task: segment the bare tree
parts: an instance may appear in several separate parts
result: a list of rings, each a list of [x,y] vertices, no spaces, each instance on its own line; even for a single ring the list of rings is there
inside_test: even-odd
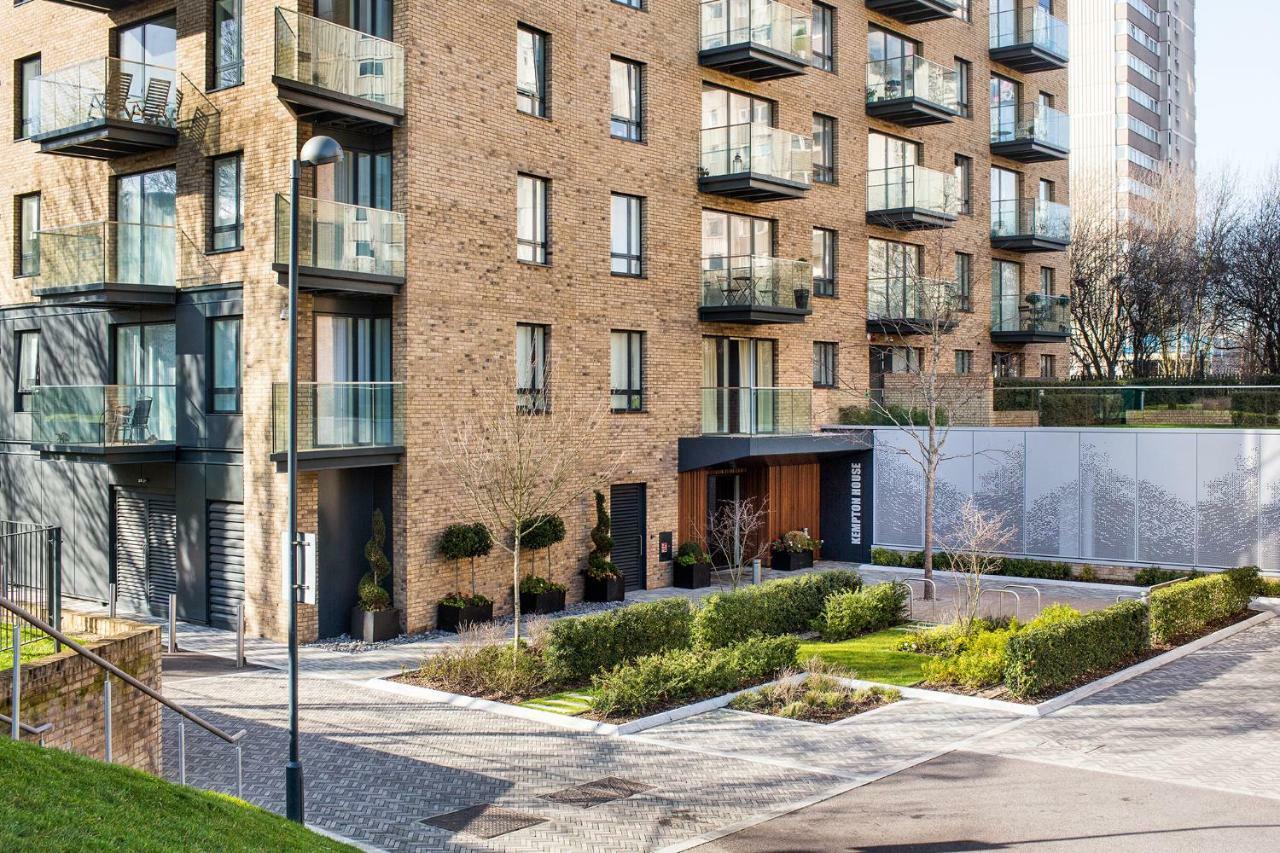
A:
[[[948,557],[956,588],[954,604],[956,622],[967,629],[978,619],[980,609],[983,577],[996,571],[1001,559],[996,555],[1007,548],[1013,538],[1013,530],[1007,523],[1005,513],[986,512],[978,508],[971,496],[961,507],[957,524],[943,539],[943,548]]]
[[[1117,379],[1123,362],[1125,344],[1128,337],[1126,320],[1119,299],[1119,289],[1124,277],[1125,254],[1121,223],[1115,213],[1109,187],[1095,181],[1093,191],[1074,195],[1072,199],[1072,239],[1069,257],[1072,294],[1071,307],[1073,323],[1072,354],[1086,378]]]
[[[767,533],[768,513],[766,500],[753,497],[746,497],[727,502],[715,510],[711,517],[707,538],[713,549],[721,552],[726,560],[731,589],[737,590],[746,577],[746,567],[767,554],[771,543]]]
[[[1280,374],[1280,165],[1263,184],[1266,188],[1251,204],[1247,215],[1241,216],[1229,240],[1221,293],[1231,327],[1247,349],[1251,368],[1270,374]]]

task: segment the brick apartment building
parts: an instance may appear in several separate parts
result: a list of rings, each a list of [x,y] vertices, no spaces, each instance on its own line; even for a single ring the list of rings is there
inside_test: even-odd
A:
[[[768,495],[775,531],[806,527],[839,549],[854,544],[832,519],[829,493],[848,489],[850,449],[813,434],[832,385],[857,397],[918,358],[908,322],[923,280],[947,280],[964,312],[948,337],[958,371],[1065,375],[1067,85],[1065,3],[1046,0],[795,0],[795,8],[758,0],[435,0],[318,0],[295,10],[242,0],[26,0],[0,10],[4,96],[13,118],[0,185],[7,200],[0,263],[0,517],[62,524],[67,593],[104,601],[113,581],[123,608],[158,609],[176,591],[182,619],[225,625],[243,595],[252,631],[283,633],[279,567],[286,494],[280,385],[287,379],[286,288],[289,164],[306,138],[326,133],[343,143],[345,161],[304,173],[301,215],[300,530],[316,535],[317,606],[304,608],[304,637],[345,631],[374,507],[387,516],[395,602],[409,631],[433,625],[437,600],[456,586],[454,569],[435,553],[441,529],[466,517],[463,491],[441,460],[448,431],[496,381],[533,386],[550,370],[555,394],[612,401],[626,455],[610,492],[618,561],[633,588],[671,582],[659,542],[694,535],[718,500],[743,492]],[[551,574],[579,598],[592,507],[574,508]],[[507,562],[497,553],[481,566],[481,587],[503,611],[511,600]]]

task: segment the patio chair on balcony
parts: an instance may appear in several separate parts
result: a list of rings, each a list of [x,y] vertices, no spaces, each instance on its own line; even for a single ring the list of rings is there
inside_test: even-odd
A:
[[[132,406],[126,405],[116,406],[109,414],[108,434],[114,437],[118,444],[139,444],[147,441],[153,402],[153,397],[139,397]]]
[[[147,84],[144,101],[141,107],[141,120],[147,123],[164,125],[169,123],[169,96],[173,82],[162,78],[152,78]]]
[[[133,74],[129,72],[119,72],[110,79],[115,85],[106,87],[103,92],[95,93],[91,98],[88,117],[92,120],[103,120],[111,118],[129,118],[129,94],[132,86]]]

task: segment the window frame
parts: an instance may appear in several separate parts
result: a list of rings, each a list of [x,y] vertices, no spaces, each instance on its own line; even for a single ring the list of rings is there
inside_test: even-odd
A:
[[[1021,378],[1024,372],[1021,357],[1021,353],[1004,351],[992,351],[992,375],[997,378]]]
[[[243,0],[212,0],[210,17],[209,48],[209,76],[206,91],[220,91],[244,84],[244,24],[245,20]],[[220,60],[220,49],[223,43],[219,26],[219,11],[227,1],[233,6],[232,16],[228,20],[237,21],[234,34],[236,41],[235,60],[227,64]]]
[[[645,412],[645,360],[647,348],[646,333],[638,330],[610,329],[610,412],[617,414],[636,414]],[[614,381],[613,369],[614,363],[614,345],[619,336],[624,336],[626,387],[618,387]],[[626,397],[625,405],[621,408],[616,405],[617,397]],[[630,387],[633,375],[637,377],[637,387]],[[633,348],[633,344],[638,344],[638,356]],[[633,356],[638,360],[633,363]]]
[[[813,279],[813,296],[825,298],[835,298],[838,294],[838,232],[834,229],[814,225],[812,232],[811,250],[814,254],[813,263],[815,271]],[[829,275],[825,276],[818,275],[816,271],[821,261],[821,265]],[[821,253],[817,250],[816,240],[821,235],[822,239]]]
[[[610,137],[628,142],[641,143],[645,141],[644,126],[645,113],[644,104],[646,70],[644,63],[614,55],[610,59]],[[613,77],[615,68],[620,65],[627,69],[629,108],[634,112],[634,117],[621,117],[614,113],[613,94]]]
[[[956,252],[956,279],[958,303],[957,310],[966,313],[974,312],[972,295],[973,291],[973,265],[974,255],[964,252]]]
[[[30,138],[38,128],[40,116],[40,100],[38,87],[28,88],[31,83],[43,74],[42,54],[38,52],[17,59],[14,63],[14,140],[24,140]],[[34,73],[29,80],[25,79],[27,67],[34,64]],[[26,114],[31,106],[31,115]],[[28,97],[34,93],[35,97]]]
[[[1056,378],[1056,355],[1049,353],[1041,353],[1039,360],[1040,369],[1039,378],[1048,379]]]
[[[1043,296],[1050,297],[1057,295],[1056,280],[1056,269],[1052,267],[1042,267],[1040,271],[1039,291]]]
[[[955,375],[972,375],[973,369],[973,361],[974,351],[958,349],[954,351],[954,371]]]
[[[516,405],[519,411],[527,413],[545,413],[550,411],[549,386],[550,346],[551,327],[547,324],[520,322],[516,322],[516,330],[515,353],[517,357],[515,374],[516,386]],[[522,334],[527,331],[529,338],[529,350],[532,357],[530,377],[536,380],[536,384],[524,386],[520,384],[522,367],[518,359]]]
[[[516,78],[516,103],[517,111],[527,115],[545,119],[550,117],[550,102],[549,93],[550,75],[549,71],[550,37],[546,32],[523,23],[517,23]],[[533,52],[534,90],[521,89],[520,75],[521,57],[524,49],[521,43],[521,34],[527,34],[532,40],[531,47]]]
[[[813,2],[812,7],[811,20],[811,66],[821,70],[833,73],[837,73],[837,17],[838,13],[835,7],[822,2]],[[813,36],[817,31],[819,26],[818,22],[821,17],[825,22],[825,34],[829,50],[821,52],[812,46],[815,40]]]
[[[516,256],[519,263],[540,266],[549,266],[551,261],[550,220],[549,206],[551,190],[549,178],[525,172],[518,172],[516,194]],[[521,237],[520,200],[520,186],[522,181],[530,181],[533,188],[532,211],[534,231],[530,237]],[[529,249],[531,257],[522,257],[525,248]]]
[[[610,0],[615,4],[639,11],[646,11],[647,9],[646,0]]]
[[[208,394],[208,413],[217,415],[238,414],[242,413],[243,381],[243,315],[228,315],[208,318],[209,347]],[[224,324],[234,324],[235,367],[234,386],[218,386],[218,341],[217,328]],[[229,408],[218,405],[219,396],[230,395],[234,398],[233,407]]]
[[[955,175],[960,188],[960,214],[965,215],[973,215],[974,210],[973,195],[973,176],[974,162],[972,157],[958,153],[954,155],[955,169]]]
[[[244,225],[244,185],[243,156],[242,152],[232,152],[210,158],[211,205],[208,253],[228,252],[243,249]],[[235,168],[235,220],[229,224],[218,222],[219,204],[219,166],[228,161],[233,161]],[[218,246],[218,238],[229,232],[233,237],[232,245]]]
[[[16,244],[14,274],[15,279],[39,275],[41,265],[40,242],[39,236],[42,214],[42,193],[37,191],[18,195],[15,199],[15,240]],[[24,251],[24,233],[27,229],[28,221],[26,204],[30,199],[35,201],[35,217],[34,228],[31,230],[33,249],[29,257]],[[26,266],[30,259],[31,267]]]
[[[14,338],[14,361],[15,365],[14,384],[14,413],[31,413],[33,409],[30,402],[34,397],[40,385],[40,353],[42,341],[40,329],[21,329],[16,332]],[[35,339],[35,369],[32,377],[34,381],[28,386],[24,386],[23,379],[26,365],[23,342],[28,339]]]
[[[610,272],[612,276],[635,278],[641,278],[645,275],[644,248],[645,201],[644,197],[623,193],[612,192],[610,196]],[[617,225],[614,219],[618,210],[617,205],[619,201],[623,202],[627,217],[626,230],[627,245],[621,253],[614,241],[617,231]],[[617,265],[620,261],[627,267],[620,270]]]
[[[838,387],[838,342],[828,341],[813,341],[813,388],[818,389],[830,389]]]
[[[813,146],[812,179],[814,184],[838,185],[837,166],[838,147],[837,140],[838,120],[834,117],[820,113],[813,113],[813,138],[815,142]],[[816,142],[821,126],[825,144],[820,147]],[[819,162],[817,155],[820,149],[822,152],[823,162]]]
[[[972,87],[972,63],[968,60],[958,57],[954,57],[954,66],[957,76],[957,100],[959,115],[964,118],[973,119]]]

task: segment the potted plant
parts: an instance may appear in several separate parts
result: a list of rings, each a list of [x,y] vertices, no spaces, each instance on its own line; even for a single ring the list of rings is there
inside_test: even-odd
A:
[[[440,599],[437,610],[437,628],[457,633],[463,625],[492,621],[493,609],[491,599],[476,592],[475,558],[489,554],[493,544],[491,534],[484,524],[452,524],[443,532],[439,545],[440,554],[455,563],[455,590],[459,589],[458,567],[462,559],[469,559],[471,564],[470,596],[456,591]]]
[[[772,557],[771,568],[781,571],[791,571],[812,567],[814,553],[821,545],[821,541],[813,539],[805,531],[791,531],[772,543]]]
[[[546,551],[547,577],[553,576],[551,548],[565,539],[566,531],[563,519],[559,515],[548,514],[531,517],[524,525],[520,545],[522,551]]]
[[[522,578],[519,589],[519,599],[521,612],[527,614],[549,614],[563,610],[565,606],[565,587],[539,576],[533,575]]]
[[[611,520],[605,508],[604,495],[599,491],[595,491],[597,523],[590,533],[593,547],[588,556],[588,564],[585,570],[584,599],[590,602],[601,602],[622,601],[625,597],[625,582],[622,572],[609,559],[613,545],[611,534]]]
[[[711,582],[711,563],[700,544],[693,541],[686,541],[680,545],[674,562],[673,585],[678,588],[695,589],[709,587]]]
[[[384,517],[379,509],[373,511],[371,539],[366,543],[364,555],[371,569],[359,580],[357,590],[358,604],[352,609],[351,634],[353,638],[367,642],[376,642],[397,636],[399,632],[399,611],[392,606],[391,595],[383,585],[384,579],[391,573],[391,565],[384,551],[386,532]]]

